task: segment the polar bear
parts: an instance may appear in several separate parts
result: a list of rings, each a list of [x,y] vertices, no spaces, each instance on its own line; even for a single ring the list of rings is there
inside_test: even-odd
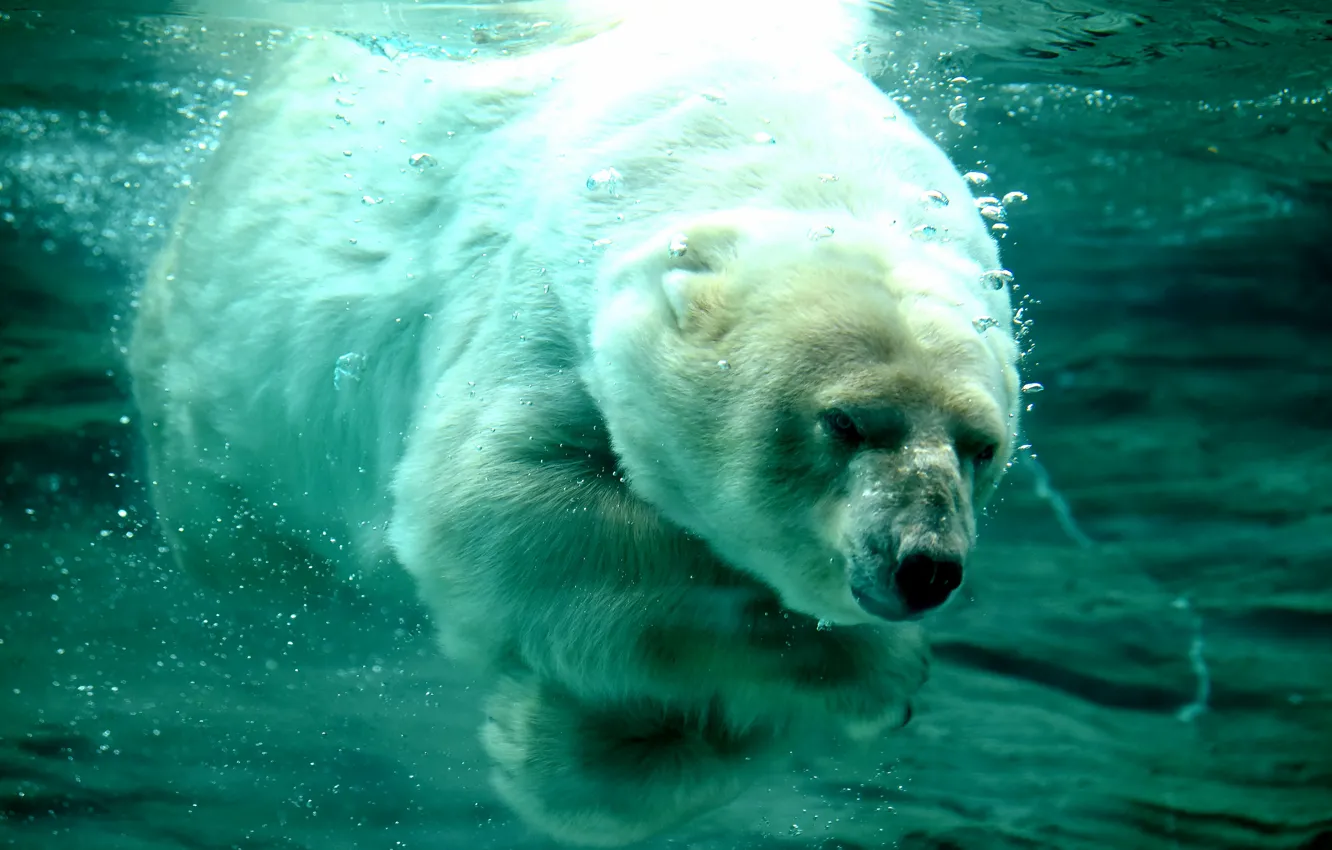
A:
[[[285,50],[239,105],[207,173],[201,175],[142,291],[130,358],[161,526],[179,563],[245,603],[334,581],[366,581],[404,569],[433,613],[443,651],[494,676],[482,734],[497,791],[531,825],[564,842],[611,847],[641,839],[730,800],[806,731],[867,738],[904,721],[928,663],[917,619],[956,590],[975,537],[975,515],[1001,478],[1012,450],[1019,395],[1010,302],[995,245],[954,167],[899,108],[845,59],[858,23],[831,0],[803,3],[796,19],[745,0],[647,4],[599,34],[519,57],[478,62],[378,56],[342,35],[307,33]]]

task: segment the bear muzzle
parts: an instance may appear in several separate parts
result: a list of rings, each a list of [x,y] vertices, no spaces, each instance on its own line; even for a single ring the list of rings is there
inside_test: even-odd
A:
[[[846,504],[843,544],[850,590],[859,607],[873,616],[888,620],[911,620],[944,604],[962,583],[965,561],[974,540],[975,526],[968,483],[963,480],[957,456],[949,444],[923,441],[900,453],[866,451],[852,463],[852,497]]]
[[[964,570],[960,559],[945,556],[941,558],[918,551],[909,555],[900,562],[893,574],[893,582],[896,593],[912,614],[922,613],[942,605],[961,584]]]
[[[914,619],[944,604],[962,583],[965,551],[946,551],[952,547],[901,547],[890,555],[879,546],[867,545],[848,561],[851,592],[859,606],[873,616],[892,621]]]

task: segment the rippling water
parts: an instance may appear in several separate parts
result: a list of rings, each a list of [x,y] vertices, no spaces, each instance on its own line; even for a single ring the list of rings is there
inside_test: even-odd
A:
[[[1077,231],[1176,240],[1239,220],[1283,215],[1310,190],[1332,183],[1332,133],[1328,118],[1328,82],[1332,74],[1332,23],[1320,4],[1212,3],[1121,3],[1110,9],[1087,3],[1003,2],[965,4],[917,1],[878,5],[880,25],[874,59],[886,88],[909,100],[960,160],[989,164],[1014,182],[1040,186],[1041,203],[1079,208]],[[559,34],[560,28],[535,26],[550,4],[515,2],[501,6],[452,8],[447,4],[193,3],[189,14],[128,2],[99,4],[104,14],[53,6],[48,12],[8,12],[0,23],[0,47],[9,58],[3,80],[4,207],[7,214],[62,235],[70,229],[109,231],[100,241],[133,242],[162,220],[170,192],[198,161],[194,148],[214,145],[220,117],[262,51],[297,26],[345,27],[377,38],[391,49],[430,51],[458,58],[536,48]],[[966,128],[947,125],[946,112],[957,98],[966,103]],[[100,221],[92,208],[113,212],[111,222]]]
[[[709,848],[1332,847],[1332,672],[1325,647],[1332,634],[1331,357],[1326,346],[1332,195],[1332,10],[1320,2],[929,2],[875,3],[877,33],[860,50],[870,72],[932,132],[961,168],[986,170],[997,193],[1024,192],[1030,200],[1011,207],[1005,257],[1037,303],[1035,377],[1048,385],[1031,419],[1039,460],[1025,459],[988,530],[974,600],[949,611],[937,627],[938,682],[905,741],[801,764],[665,846]],[[541,847],[485,790],[469,680],[434,657],[425,616],[412,605],[339,601],[284,623],[228,621],[164,564],[136,476],[133,424],[119,359],[137,282],[194,173],[213,151],[263,54],[307,26],[355,32],[369,51],[429,53],[447,61],[542,49],[577,23],[548,24],[550,4],[97,2],[0,13],[0,692],[0,841],[15,847]]]

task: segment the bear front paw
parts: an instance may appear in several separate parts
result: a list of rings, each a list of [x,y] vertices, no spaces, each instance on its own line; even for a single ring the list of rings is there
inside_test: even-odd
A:
[[[836,661],[822,678],[818,696],[819,707],[834,719],[844,734],[855,740],[872,739],[887,730],[904,726],[911,718],[911,701],[928,677],[930,654],[923,631],[913,624],[895,624],[889,627],[851,627],[832,637],[838,650]]]

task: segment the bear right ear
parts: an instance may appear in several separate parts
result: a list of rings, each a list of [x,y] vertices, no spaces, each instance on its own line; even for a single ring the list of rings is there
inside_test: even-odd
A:
[[[705,272],[695,272],[682,269],[674,269],[664,273],[662,277],[662,289],[675,317],[677,327],[684,332],[697,327],[710,316],[715,316],[722,304],[722,283],[719,276]]]
[[[665,248],[671,268],[695,271],[719,272],[735,257],[742,234],[741,226],[733,214],[715,214],[692,222],[686,227],[671,235]]]
[[[663,292],[674,314],[677,325],[683,332],[719,317],[724,300],[724,290],[727,277],[726,268],[735,257],[741,236],[740,228],[720,215],[697,222],[692,226],[671,235],[666,246],[667,262],[661,280]]]

